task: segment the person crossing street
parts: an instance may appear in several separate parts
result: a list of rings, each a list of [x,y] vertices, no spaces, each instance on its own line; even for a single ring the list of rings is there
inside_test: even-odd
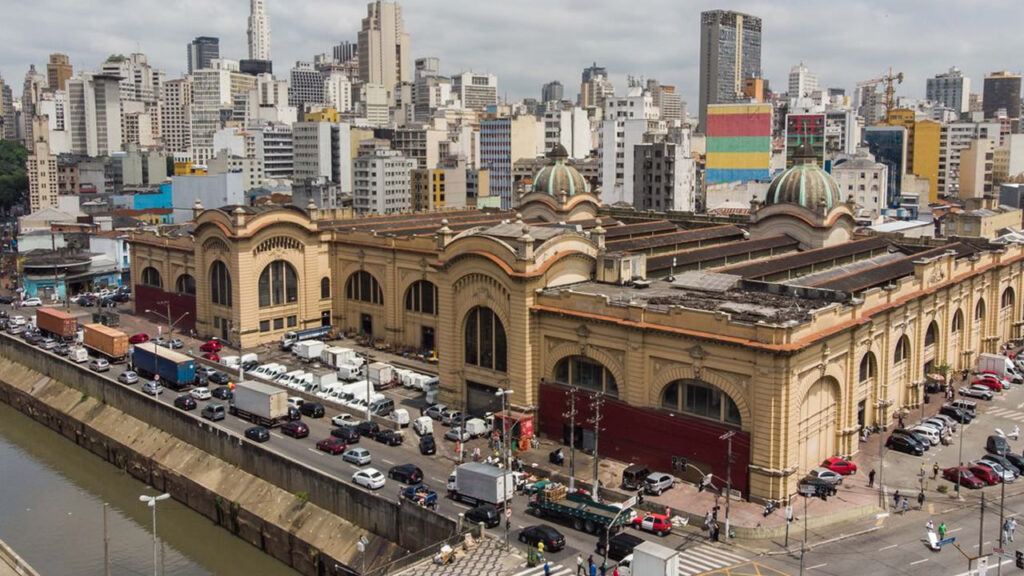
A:
[[[947,527],[944,522],[940,522],[938,532],[939,536],[939,540],[943,540],[947,531]]]
[[[577,568],[576,575],[579,576],[582,574],[586,576],[586,573],[584,572],[582,556],[579,553],[576,560],[577,564]]]

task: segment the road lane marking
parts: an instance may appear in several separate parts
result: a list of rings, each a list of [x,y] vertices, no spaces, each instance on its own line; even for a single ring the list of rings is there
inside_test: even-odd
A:
[[[919,564],[925,562],[926,562],[930,559],[925,558],[914,562],[911,562],[909,565],[911,566]]]
[[[960,527],[950,530],[947,531],[947,534],[954,533],[962,530],[963,528],[964,527]]]
[[[897,544],[893,544],[879,549],[878,551],[884,551],[890,549],[892,549],[898,547],[898,545]]]
[[[395,464],[394,462],[387,459],[382,459],[382,462],[389,465],[393,465]]]
[[[817,565],[811,566],[807,568],[808,570],[820,568],[827,566],[827,563],[823,563]]]

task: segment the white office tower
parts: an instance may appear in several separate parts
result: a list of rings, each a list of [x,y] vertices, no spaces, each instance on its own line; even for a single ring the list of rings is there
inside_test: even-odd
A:
[[[163,104],[160,109],[161,115],[162,138],[165,150],[172,153],[187,154],[191,151],[192,139],[192,113],[193,81],[191,75],[184,78],[169,80],[163,86]]]
[[[258,60],[271,61],[270,40],[270,27],[268,18],[266,13],[264,0],[251,0],[250,15],[248,21],[248,50],[250,60]]]
[[[931,101],[940,103],[959,114],[969,111],[970,79],[964,76],[959,68],[951,67],[947,73],[939,74],[932,78],[928,78],[926,82],[926,98]]]
[[[378,148],[371,154],[362,155],[356,158],[353,167],[354,184],[353,189],[353,207],[357,215],[375,214],[389,214],[409,211],[411,207],[411,171],[416,168],[416,160],[405,158],[400,152]]]
[[[792,67],[789,76],[788,96],[791,100],[800,98],[809,97],[818,89],[818,79],[816,75],[810,72],[808,68],[802,63]]]
[[[326,105],[335,109],[340,113],[345,113],[352,110],[352,84],[347,75],[340,71],[331,71],[324,79],[323,98]]]
[[[68,80],[68,120],[71,133],[73,153],[93,157],[108,155],[112,152],[122,150],[123,143],[122,132],[119,77],[102,74],[84,73]]]

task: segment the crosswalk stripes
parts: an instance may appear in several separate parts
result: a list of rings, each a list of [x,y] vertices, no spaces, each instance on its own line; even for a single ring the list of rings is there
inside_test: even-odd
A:
[[[678,560],[679,576],[690,576],[730,566],[747,561],[744,557],[721,548],[705,545],[698,546],[681,551]]]
[[[551,576],[569,576],[574,573],[575,567],[559,564],[551,566]],[[544,568],[542,563],[540,566],[529,568],[520,572],[515,573],[513,576],[542,576],[544,573]]]
[[[989,409],[986,413],[1017,421],[1024,421],[1024,412],[998,407]]]

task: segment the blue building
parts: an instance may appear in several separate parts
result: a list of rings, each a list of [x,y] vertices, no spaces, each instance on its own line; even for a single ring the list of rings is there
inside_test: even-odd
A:
[[[865,129],[865,142],[876,161],[888,166],[888,179],[886,191],[886,205],[890,207],[898,207],[902,186],[902,178],[905,173],[907,161],[907,129],[901,126],[872,126]]]

